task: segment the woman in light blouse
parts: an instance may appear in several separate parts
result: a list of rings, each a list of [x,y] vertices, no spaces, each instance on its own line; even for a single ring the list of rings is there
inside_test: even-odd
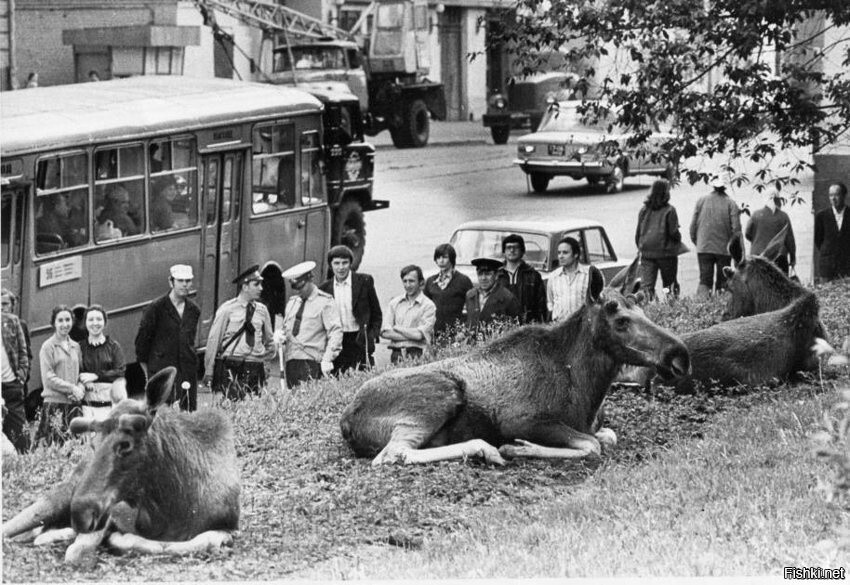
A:
[[[69,306],[59,305],[53,309],[51,318],[54,334],[43,343],[40,350],[40,361],[43,389],[42,394],[44,401],[37,436],[37,441],[44,439],[46,444],[63,444],[68,435],[68,427],[71,419],[82,415],[81,402],[85,395],[85,388],[80,379],[81,349],[78,343],[72,340],[69,335],[73,324],[73,315]]]

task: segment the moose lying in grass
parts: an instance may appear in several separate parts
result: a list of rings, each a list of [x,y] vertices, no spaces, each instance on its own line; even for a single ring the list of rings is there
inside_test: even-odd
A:
[[[105,538],[115,549],[164,554],[184,554],[221,546],[231,541],[231,531],[238,529],[239,514],[240,478],[231,423],[221,414],[210,410],[182,414],[168,407],[166,402],[173,390],[176,370],[171,366],[154,375],[146,386],[146,402],[127,399],[117,404],[105,421],[77,418],[70,424],[73,433],[96,432],[93,454],[78,465],[69,478],[2,526],[3,536],[9,538],[28,532],[37,535],[35,543],[40,544],[77,538],[66,552],[66,562],[93,562],[95,549]]]
[[[612,380],[623,363],[653,366],[666,375],[677,377],[690,371],[688,351],[677,337],[649,321],[636,306],[634,298],[612,288],[605,289],[589,290],[589,303],[566,321],[551,326],[531,325],[519,328],[463,356],[386,372],[364,383],[342,417],[341,428],[344,437],[358,456],[373,457],[373,465],[392,462],[423,463],[478,455],[490,463],[504,464],[504,457],[523,456],[557,458],[578,458],[601,452],[600,442],[612,444],[617,440],[611,429],[598,429],[597,414]],[[634,263],[628,276],[620,274],[611,282],[631,282],[636,267]]]

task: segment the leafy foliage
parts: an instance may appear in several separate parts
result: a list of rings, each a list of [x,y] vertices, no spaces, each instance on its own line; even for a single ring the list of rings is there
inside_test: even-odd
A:
[[[796,173],[810,169],[810,162],[780,157],[782,150],[811,147],[815,152],[847,132],[850,115],[850,2],[835,0],[517,0],[515,7],[504,10],[497,25],[492,26],[491,42],[503,44],[512,52],[519,74],[524,75],[557,67],[577,73],[589,97],[598,98],[605,104],[587,103],[583,109],[591,119],[613,111],[613,122],[635,133],[630,145],[657,156],[656,146],[646,143],[655,122],[676,121],[676,135],[661,146],[680,160],[699,155],[727,154],[731,161],[748,160],[759,167],[751,179],[731,162],[723,166],[738,186],[749,181],[759,191],[769,186],[797,185]],[[684,169],[691,184],[712,178],[705,170]],[[837,65],[834,72],[823,64],[826,60]]]

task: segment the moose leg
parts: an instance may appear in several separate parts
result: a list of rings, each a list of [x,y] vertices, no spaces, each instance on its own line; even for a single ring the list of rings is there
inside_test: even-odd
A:
[[[33,541],[33,545],[38,546],[49,545],[55,543],[73,540],[77,536],[77,532],[72,527],[64,527],[66,528],[49,529],[44,531],[37,535]]]
[[[482,457],[486,462],[502,465],[506,462],[495,447],[480,439],[474,439],[460,443],[422,449],[417,448],[428,440],[432,433],[430,429],[425,433],[422,428],[410,427],[397,427],[393,432],[390,441],[372,462],[373,466],[398,461],[407,464],[419,464],[456,459],[464,459],[470,457]]]
[[[177,556],[208,551],[232,544],[232,534],[228,531],[214,530],[201,533],[188,541],[176,542],[150,540],[135,534],[112,533],[109,537],[109,545],[123,552],[135,552],[147,554],[164,554]]]
[[[601,449],[600,440],[595,436],[578,431],[564,424],[543,424],[536,427],[530,434],[530,438],[540,441],[544,445],[517,438],[513,444],[502,445],[499,450],[504,457],[524,457],[565,459],[582,458],[594,455],[601,456]],[[614,433],[608,429],[600,429],[600,433],[607,438],[608,432]]]

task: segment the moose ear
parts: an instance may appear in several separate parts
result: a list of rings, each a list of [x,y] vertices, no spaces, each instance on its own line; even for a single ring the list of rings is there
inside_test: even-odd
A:
[[[151,377],[147,384],[145,391],[147,407],[150,412],[154,411],[160,406],[168,402],[172,394],[176,378],[176,368],[170,366],[161,370]]]
[[[760,255],[774,263],[778,258],[782,256],[785,251],[784,243],[788,230],[789,225],[787,223],[769,242]]]
[[[603,290],[605,287],[604,277],[600,271],[591,265],[589,274],[590,280],[588,288],[588,302],[592,302],[594,303],[599,301]]]
[[[76,417],[70,421],[69,430],[74,434],[81,434],[89,432],[96,431],[96,424],[94,418]]]
[[[740,235],[736,233],[732,236],[727,245],[727,249],[735,264],[736,265],[742,261],[744,257],[744,247]]]

